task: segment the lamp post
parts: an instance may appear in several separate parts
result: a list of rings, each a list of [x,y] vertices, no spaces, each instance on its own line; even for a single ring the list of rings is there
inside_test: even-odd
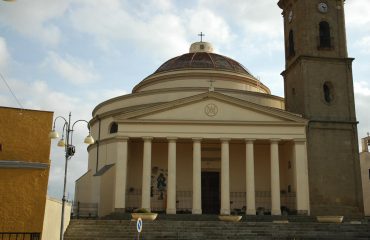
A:
[[[50,139],[55,139],[59,137],[58,131],[55,131],[55,124],[57,119],[63,119],[64,121],[62,136],[62,138],[58,141],[57,146],[65,148],[65,167],[64,180],[63,191],[62,204],[61,221],[60,236],[60,240],[63,240],[64,222],[64,215],[66,196],[66,186],[67,172],[68,162],[75,153],[75,147],[72,143],[74,127],[77,122],[86,122],[89,130],[89,135],[85,138],[84,143],[89,144],[93,144],[94,140],[90,133],[90,123],[85,120],[76,120],[71,126],[71,112],[69,115],[68,122],[65,117],[59,116],[54,119],[53,128],[49,135]]]

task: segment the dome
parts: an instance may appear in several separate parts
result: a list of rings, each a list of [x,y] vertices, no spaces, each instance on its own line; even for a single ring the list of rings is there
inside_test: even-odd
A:
[[[235,72],[235,73],[251,75],[248,70],[239,63],[232,59],[225,56],[213,53],[213,47],[211,43],[207,42],[195,42],[190,46],[189,53],[184,54],[180,56],[175,57],[167,61],[158,68],[153,74],[159,73],[176,70],[206,69],[228,71]]]
[[[177,89],[181,88],[185,91],[186,88],[200,88],[204,90],[225,89],[225,90],[248,91],[270,94],[270,90],[256,78],[242,65],[238,62],[228,57],[219,54],[213,53],[213,47],[211,43],[201,41],[191,44],[189,52],[170,59],[164,63],[152,74],[147,77],[134,87],[132,93],[152,90]]]
[[[167,61],[158,68],[154,73],[160,73],[168,71],[178,70],[195,69],[207,69],[227,71],[235,72],[235,73],[251,75],[248,70],[236,61],[228,57],[213,53],[209,52],[190,52],[192,53],[187,53],[180,56],[175,57]]]

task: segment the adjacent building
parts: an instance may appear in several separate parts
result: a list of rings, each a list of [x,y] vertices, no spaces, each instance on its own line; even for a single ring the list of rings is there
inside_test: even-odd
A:
[[[43,224],[50,163],[50,141],[48,134],[51,128],[53,112],[31,110],[14,108],[0,107],[0,203],[0,234],[7,232],[30,233],[28,237],[32,235],[36,239],[40,236],[43,228]],[[5,238],[9,236],[2,236]]]
[[[366,136],[368,137],[362,138],[362,150],[360,153],[361,173],[362,181],[362,185],[364,200],[364,211],[366,216],[370,216],[370,154],[369,150],[370,142],[370,136]]]

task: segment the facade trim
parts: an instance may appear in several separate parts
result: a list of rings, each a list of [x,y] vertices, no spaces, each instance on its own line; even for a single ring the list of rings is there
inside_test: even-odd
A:
[[[0,168],[14,168],[33,169],[46,169],[48,168],[50,164],[46,163],[34,162],[29,162],[9,160],[0,160]]]

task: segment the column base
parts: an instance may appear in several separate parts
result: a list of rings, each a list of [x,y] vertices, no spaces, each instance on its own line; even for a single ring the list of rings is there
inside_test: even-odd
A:
[[[192,209],[192,214],[202,214],[202,209]]]
[[[246,214],[247,215],[256,215],[256,209],[247,209]]]
[[[308,216],[309,214],[308,215],[308,210],[297,210],[297,215],[301,215]]]
[[[176,214],[176,209],[166,209],[166,214]]]
[[[221,209],[220,211],[220,215],[230,215],[230,209]]]
[[[115,208],[114,211],[116,213],[125,213],[126,211],[126,209],[124,208]]]
[[[279,215],[280,217],[281,213],[281,210],[279,209],[275,209],[274,211],[274,208],[271,212],[271,215]]]

